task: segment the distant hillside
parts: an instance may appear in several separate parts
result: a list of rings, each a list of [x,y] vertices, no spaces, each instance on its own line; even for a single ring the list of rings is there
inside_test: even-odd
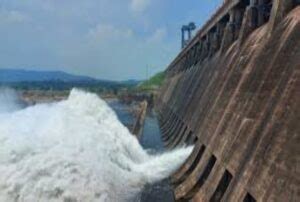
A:
[[[153,90],[159,88],[162,84],[164,80],[165,76],[165,73],[163,72],[159,72],[161,73],[158,73],[152,77],[148,80],[145,81],[141,83],[138,87],[140,90]]]
[[[97,80],[90,77],[82,76],[78,76],[70,74],[60,71],[36,71],[17,69],[0,69],[0,81],[1,83],[20,82],[31,82],[52,81],[73,82],[91,81],[95,81]]]
[[[116,82],[123,85],[134,86],[135,86],[141,83],[143,81],[135,80],[124,80],[126,81],[122,81]]]
[[[120,81],[100,80],[95,79],[90,77],[82,76],[78,76],[70,74],[60,71],[35,71],[12,69],[0,69],[0,85],[13,88],[19,90],[69,90],[75,87],[85,89],[92,92],[112,92],[116,93],[122,89],[131,89],[136,87],[140,82],[135,80]]]

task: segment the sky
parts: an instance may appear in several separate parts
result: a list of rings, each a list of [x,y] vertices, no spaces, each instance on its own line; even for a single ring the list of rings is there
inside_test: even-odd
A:
[[[144,79],[157,72],[162,71],[167,67],[180,51],[181,39],[181,26],[193,21],[199,29],[221,4],[224,0],[91,0],[0,0],[0,68],[24,69],[33,70],[58,70],[80,75],[90,76],[101,79],[117,80]]]

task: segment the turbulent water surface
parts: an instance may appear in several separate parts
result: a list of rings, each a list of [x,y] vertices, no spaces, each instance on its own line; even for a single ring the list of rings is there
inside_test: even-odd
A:
[[[20,109],[24,107],[25,107],[25,103],[20,99],[19,98],[18,94],[13,90],[8,88],[1,88],[0,86],[0,113],[6,113],[15,111]]]
[[[137,140],[119,121],[112,109],[102,100],[95,95],[77,90],[73,90],[67,100],[56,103],[37,105],[17,110],[0,111],[0,201],[23,201],[27,202],[38,201],[64,201],[68,202],[77,201],[110,201],[114,202],[131,201],[136,197],[146,184],[152,184],[169,176],[182,164],[190,153],[193,148],[185,148],[159,155],[150,155],[142,148]],[[8,103],[3,99],[0,103],[3,107],[13,104],[11,99]]]

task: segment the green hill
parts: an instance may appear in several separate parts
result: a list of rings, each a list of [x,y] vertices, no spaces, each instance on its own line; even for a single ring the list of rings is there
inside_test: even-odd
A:
[[[162,85],[165,78],[165,73],[163,72],[159,72],[148,80],[145,81],[141,83],[138,87],[139,90],[143,90],[145,91],[149,90],[153,90],[157,89]]]

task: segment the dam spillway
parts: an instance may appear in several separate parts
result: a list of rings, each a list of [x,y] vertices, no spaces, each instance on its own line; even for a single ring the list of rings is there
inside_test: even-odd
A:
[[[158,112],[163,139],[166,147],[170,149],[187,144],[195,144],[195,149],[187,161],[171,178],[176,201],[243,201],[247,202],[258,201],[300,201],[300,171],[299,167],[300,119],[300,9],[298,0],[226,0],[211,18],[198,32],[169,66],[166,71],[166,79],[156,102],[156,108]]]

